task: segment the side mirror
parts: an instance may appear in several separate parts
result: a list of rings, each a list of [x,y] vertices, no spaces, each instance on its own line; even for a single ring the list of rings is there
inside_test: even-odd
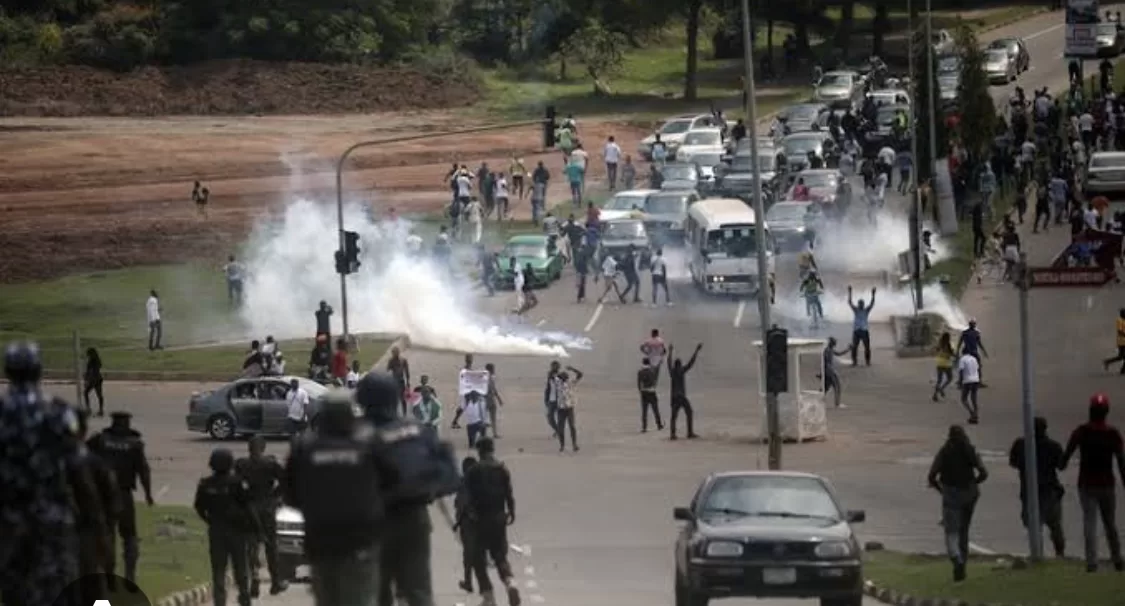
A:
[[[849,510],[846,514],[847,522],[853,524],[862,523],[866,521],[866,516],[865,511],[861,510]]]
[[[673,514],[674,520],[679,521],[694,521],[694,516],[688,508],[684,507],[674,507]]]

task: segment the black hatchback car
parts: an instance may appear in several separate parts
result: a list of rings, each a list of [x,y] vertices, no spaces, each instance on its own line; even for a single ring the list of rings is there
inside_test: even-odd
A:
[[[675,606],[706,606],[711,599],[733,597],[784,598],[819,598],[823,606],[861,606],[863,599],[862,552],[851,525],[866,520],[863,511],[842,511],[829,483],[819,476],[803,473],[750,471],[714,473],[702,482],[689,507],[676,507],[673,518],[684,523],[676,543]]]

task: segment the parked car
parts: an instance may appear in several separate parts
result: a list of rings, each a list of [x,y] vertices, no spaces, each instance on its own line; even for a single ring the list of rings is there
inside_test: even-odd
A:
[[[863,565],[861,548],[851,525],[866,521],[864,511],[844,511],[828,482],[817,475],[794,472],[740,471],[710,474],[698,487],[689,507],[674,507],[673,518],[683,524],[675,543],[675,606],[705,606],[711,599],[737,597],[820,598],[822,606],[860,606],[863,602]]]
[[[1115,57],[1121,55],[1125,48],[1125,33],[1116,22],[1104,22],[1098,24],[1096,32],[1097,57]]]
[[[655,189],[634,189],[616,193],[604,203],[600,210],[600,217],[602,221],[630,218],[636,212],[643,212],[645,201],[648,196],[659,191]]]
[[[212,391],[194,392],[189,399],[189,412],[185,418],[188,431],[209,434],[213,439],[223,440],[252,435],[275,436],[292,435],[287,421],[288,411],[287,397],[291,388],[289,383],[295,379],[308,394],[310,401],[307,413],[310,425],[316,426],[321,400],[330,389],[305,377],[287,376],[264,376],[253,378],[240,378]],[[357,404],[355,411],[358,417],[362,414]]]
[[[813,124],[819,124],[820,116],[830,111],[829,106],[823,103],[806,103],[786,107],[778,113],[778,120],[784,124],[787,134],[793,134],[812,130]]]
[[[803,180],[805,185],[809,190],[809,201],[821,202],[829,214],[838,213],[842,216],[851,205],[853,196],[851,182],[837,169],[807,169],[795,174],[792,179],[793,183],[782,199],[786,201],[793,200],[793,190],[798,180]]]
[[[674,158],[678,162],[692,162],[693,157],[698,154],[721,153],[723,149],[723,138],[721,128],[703,128],[690,131],[685,135],[683,141],[677,149]]]
[[[700,182],[700,177],[698,169],[696,165],[691,163],[677,163],[666,164],[661,171],[661,190],[696,190]]]
[[[548,287],[553,281],[560,279],[564,263],[557,245],[553,245],[548,236],[539,234],[524,234],[511,237],[499,254],[501,267],[496,279],[498,288],[514,288],[515,276],[509,265],[510,259],[515,258],[518,269],[522,271],[529,264],[532,269],[531,287],[536,288]]]
[[[990,82],[1006,84],[1016,80],[1019,73],[1015,60],[1011,58],[1007,49],[999,48],[1001,49],[989,49],[985,51],[984,71]]]
[[[809,166],[808,152],[813,152],[820,157],[824,156],[824,143],[832,138],[827,131],[811,131],[788,135],[783,141],[783,150],[789,167],[789,172],[797,172]]]
[[[846,108],[852,106],[862,92],[862,78],[857,72],[849,71],[831,71],[823,74],[816,84],[814,96],[815,100],[826,104],[832,107],[839,107]]]
[[[601,231],[598,244],[598,253],[597,258],[600,265],[607,255],[612,255],[620,260],[632,245],[643,256],[647,256],[651,248],[651,241],[643,219],[617,219],[601,223]]]
[[[1113,151],[1097,152],[1092,154],[1088,165],[1085,190],[1089,195],[1125,193],[1125,152]]]
[[[696,114],[694,115],[686,115],[670,118],[657,131],[667,148],[670,157],[674,154],[689,131],[716,126],[713,114]],[[638,147],[637,154],[646,160],[652,160],[651,149],[657,135],[653,134],[643,139]]]
[[[663,191],[650,195],[647,199],[645,205],[644,221],[645,227],[654,246],[658,247],[674,243],[682,243],[684,235],[684,226],[689,206],[702,198],[696,191],[683,191]]]
[[[1017,74],[1022,74],[1030,69],[1030,55],[1026,45],[1023,39],[1014,37],[1008,37],[995,40],[988,46],[988,49],[1002,49],[1006,51],[1010,60],[1014,62],[1017,70]]]

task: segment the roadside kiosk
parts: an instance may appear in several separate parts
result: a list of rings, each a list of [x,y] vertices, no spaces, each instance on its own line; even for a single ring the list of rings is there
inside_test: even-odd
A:
[[[788,338],[788,392],[777,395],[781,437],[786,442],[801,442],[827,439],[826,397],[823,380],[824,368],[822,355],[827,342],[822,339]],[[768,416],[766,412],[765,381],[761,374],[762,363],[765,353],[763,341],[753,342],[756,351],[759,376],[758,389],[760,405],[762,411],[760,437],[763,442],[768,440]]]

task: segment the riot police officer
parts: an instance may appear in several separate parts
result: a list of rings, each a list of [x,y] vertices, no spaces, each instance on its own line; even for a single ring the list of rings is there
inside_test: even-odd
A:
[[[384,454],[383,458],[393,467],[392,483],[386,486],[386,532],[383,542],[383,556],[380,560],[382,578],[379,596],[379,606],[394,606],[392,588],[397,591],[399,598],[410,606],[434,606],[431,569],[431,522],[427,506],[436,499],[456,493],[460,486],[459,467],[454,459],[452,447],[439,439],[434,429],[412,420],[398,417],[398,385],[389,373],[371,372],[361,379],[355,391],[356,399],[376,428],[377,442]]]
[[[5,603],[23,606],[50,606],[58,596],[59,589],[73,581],[78,573],[78,546],[70,470],[59,462],[70,464],[80,452],[77,416],[69,406],[42,393],[39,385],[42,369],[37,345],[27,343],[12,343],[5,349],[4,370],[9,383],[8,391],[0,397],[0,465],[0,524],[4,537],[0,544],[0,597]]]
[[[495,458],[495,444],[491,438],[483,438],[476,444],[480,457],[479,462],[466,473],[465,484],[469,509],[473,518],[475,533],[473,567],[477,572],[480,590],[483,598],[482,606],[492,606],[496,604],[491,582],[487,576],[486,556],[491,558],[506,589],[510,606],[520,606],[520,597],[507,556],[509,548],[506,527],[515,522],[515,503],[509,471],[504,464]]]
[[[335,391],[324,397],[316,430],[300,434],[293,443],[285,469],[284,497],[286,502],[303,513],[305,525],[305,552],[312,570],[312,589],[317,606],[373,605],[379,589],[380,540],[385,528],[384,487],[391,470],[379,457],[373,425],[355,418],[351,396],[345,392]]]
[[[84,503],[78,501],[79,564],[82,577],[80,604],[91,604],[100,599],[104,599],[108,589],[105,576],[112,567],[113,555],[113,534],[119,513],[118,490],[113,470],[102,457],[81,444],[79,464],[80,473],[87,476],[95,491],[93,498]],[[87,438],[89,412],[78,407],[76,411],[79,423],[78,436],[80,443]]]
[[[228,449],[220,448],[212,451],[209,464],[213,474],[202,479],[198,484],[194,502],[195,510],[208,526],[208,537],[212,576],[212,597],[215,606],[226,606],[226,577],[228,562],[231,566],[238,593],[239,606],[248,606],[251,602],[248,573],[248,544],[252,535],[259,530],[251,504],[249,482],[233,473],[235,458]]]
[[[137,563],[139,556],[135,506],[133,495],[138,477],[144,490],[146,503],[151,506],[154,502],[152,495],[150,469],[146,457],[141,433],[131,428],[131,414],[123,411],[111,412],[111,426],[87,441],[90,449],[105,459],[114,470],[116,482],[119,490],[118,499],[120,510],[118,517],[118,533],[123,543],[124,578],[135,585]],[[112,561],[108,573],[114,574],[116,564]]]
[[[261,534],[250,539],[248,543],[250,574],[250,593],[253,598],[259,597],[260,544],[264,544],[266,562],[271,581],[270,595],[277,595],[287,588],[287,581],[281,577],[278,567],[276,515],[280,502],[281,488],[283,484],[284,470],[281,464],[272,456],[265,456],[266,440],[261,436],[255,436],[249,440],[249,456],[238,460],[235,465],[236,473],[248,482],[251,496],[251,502],[260,525]]]

